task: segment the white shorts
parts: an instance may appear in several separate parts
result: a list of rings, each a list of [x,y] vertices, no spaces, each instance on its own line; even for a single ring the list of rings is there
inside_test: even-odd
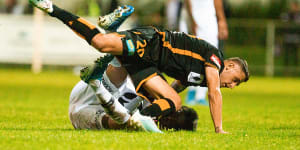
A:
[[[92,88],[89,85],[82,81],[79,81],[75,86],[72,91],[70,96],[69,107],[69,114],[70,120],[75,129],[104,129],[101,122],[102,118],[105,114],[103,107],[101,105],[97,99]],[[122,103],[129,111],[133,111],[138,106],[137,102],[124,96],[129,93],[135,94],[136,95],[134,86],[129,76],[126,79],[119,89],[115,88],[112,84],[105,73],[103,77],[105,82],[110,86],[112,91],[110,91],[115,98],[118,99],[122,98],[123,102],[125,101],[128,103]]]

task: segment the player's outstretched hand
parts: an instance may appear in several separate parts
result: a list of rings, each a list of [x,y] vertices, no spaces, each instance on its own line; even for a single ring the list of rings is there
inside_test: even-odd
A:
[[[222,134],[229,134],[231,133],[221,130],[223,131],[221,131],[215,133]]]
[[[229,132],[227,132],[222,129],[217,128],[215,131],[216,133],[221,134],[229,134]]]
[[[229,134],[231,133],[221,130],[220,131],[216,131],[216,133],[221,134]]]

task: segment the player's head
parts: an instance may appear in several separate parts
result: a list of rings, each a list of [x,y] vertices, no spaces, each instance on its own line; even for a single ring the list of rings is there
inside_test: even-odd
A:
[[[195,110],[186,106],[182,106],[182,108],[174,113],[171,114],[167,116],[161,117],[159,120],[159,127],[162,129],[167,129],[182,130],[186,130],[195,131],[197,127],[198,116]]]
[[[243,82],[245,82],[249,80],[250,74],[248,69],[248,65],[246,60],[236,57],[235,57],[224,60],[224,64],[225,66],[223,71],[220,75],[221,87],[233,88]]]

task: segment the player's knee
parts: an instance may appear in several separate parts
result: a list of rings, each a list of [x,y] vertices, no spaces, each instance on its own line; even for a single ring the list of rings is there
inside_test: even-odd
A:
[[[122,53],[122,43],[121,38],[113,34],[97,34],[92,40],[92,46],[95,48],[99,51],[103,53],[109,53],[118,55]]]
[[[91,45],[95,48],[101,52],[102,52],[102,50],[105,46],[105,42],[104,37],[103,39],[104,34],[98,34],[96,35],[92,38]]]

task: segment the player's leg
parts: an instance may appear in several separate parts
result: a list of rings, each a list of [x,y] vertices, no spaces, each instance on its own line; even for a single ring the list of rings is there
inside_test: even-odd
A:
[[[150,95],[157,98],[153,103],[142,111],[142,114],[156,117],[168,115],[180,109],[181,107],[181,99],[177,92],[164,80],[159,76],[154,76],[146,81],[142,86]]]
[[[94,47],[101,52],[108,53],[110,53],[114,55],[121,55],[123,50],[122,45],[121,36],[115,33],[111,34],[103,34],[93,25],[87,21],[82,18],[75,15],[52,4],[53,3],[49,0],[29,0],[29,2],[38,8],[48,13],[50,16],[55,17],[60,20],[70,28],[81,37]]]
[[[75,129],[102,129],[104,128],[102,124],[102,119],[105,114],[104,110],[103,109],[97,100],[95,96],[93,91],[89,85],[82,81],[79,81],[74,87],[70,95],[69,106],[69,114],[70,120]],[[94,105],[89,105],[92,104]]]
[[[86,68],[84,72],[80,72],[84,74],[87,73],[87,75],[81,75],[81,77],[84,77],[84,81],[88,83],[93,90],[95,94],[96,97],[100,103],[107,115],[118,124],[122,124],[126,123],[128,128],[129,127],[137,127],[146,131],[155,132],[161,132],[157,127],[153,120],[149,117],[143,116],[137,111],[132,114],[134,115],[130,115],[129,111],[123,106],[120,103],[111,93],[111,88],[108,83],[104,80],[105,78],[102,79],[102,75],[106,67],[102,67],[107,65],[109,63],[104,61],[110,59],[101,59],[97,61],[96,60],[96,64],[93,69],[87,71]]]
[[[110,115],[106,114],[105,109],[102,107],[93,90],[89,85],[82,81],[80,81],[73,89],[70,96],[70,100],[69,113],[70,119],[75,129],[123,129],[125,128],[131,130],[140,130],[152,132],[161,132],[157,127],[153,120],[149,117],[143,116],[137,111],[132,114],[126,123],[122,124],[116,121]],[[135,99],[131,99],[131,101],[133,100]]]
[[[116,122],[118,124],[122,124],[126,123],[127,128],[128,127],[134,127],[137,129],[141,129],[147,131],[153,132],[157,132],[161,133],[161,132],[157,127],[153,120],[149,117],[144,116],[139,113],[139,111],[134,112],[132,116],[129,113],[128,109],[121,105],[119,101],[108,92],[104,86],[102,82],[96,79],[97,80],[92,80],[88,83],[93,89],[97,98],[101,104],[104,109],[104,111],[108,114],[110,118]]]

